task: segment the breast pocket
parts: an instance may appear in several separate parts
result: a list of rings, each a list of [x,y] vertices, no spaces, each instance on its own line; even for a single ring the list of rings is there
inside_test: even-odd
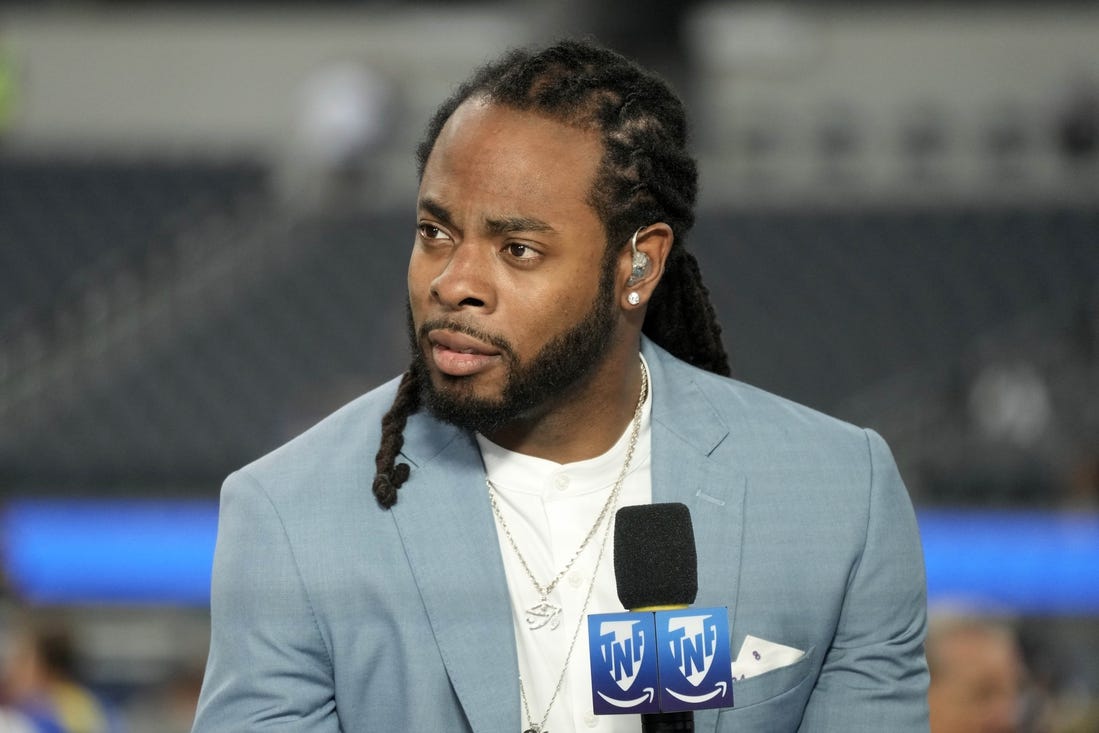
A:
[[[734,707],[720,710],[717,731],[742,731],[753,730],[782,731],[796,731],[811,688],[811,674],[814,668],[814,657],[815,647],[811,647],[800,660],[788,666],[766,672],[757,676],[734,682],[733,691]]]

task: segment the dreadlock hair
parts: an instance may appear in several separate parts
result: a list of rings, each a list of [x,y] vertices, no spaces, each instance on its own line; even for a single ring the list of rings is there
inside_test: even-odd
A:
[[[439,133],[457,108],[467,100],[478,96],[494,104],[543,115],[575,127],[599,132],[605,149],[588,200],[603,223],[610,260],[638,228],[657,222],[668,223],[675,235],[663,275],[648,306],[642,332],[672,354],[696,366],[726,376],[731,372],[716,318],[695,257],[685,248],[685,236],[693,224],[697,181],[696,163],[686,150],[687,126],[683,105],[665,83],[614,52],[585,42],[563,41],[538,52],[515,50],[479,70],[437,109],[417,150],[418,174],[421,178]],[[411,369],[403,377],[395,401],[382,420],[382,439],[376,458],[377,473],[373,485],[375,497],[384,509],[393,505],[410,469],[406,463],[395,465],[408,415],[419,408],[422,375]]]

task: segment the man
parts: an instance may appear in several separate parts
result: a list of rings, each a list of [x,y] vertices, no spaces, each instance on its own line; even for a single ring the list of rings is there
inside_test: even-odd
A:
[[[72,633],[65,625],[33,620],[29,616],[20,623],[12,640],[11,648],[0,677],[0,698],[14,708],[10,722],[5,719],[0,708],[0,731],[20,731],[19,722],[26,722],[35,733],[110,733],[121,729],[115,712],[78,679],[78,661]]]
[[[613,53],[568,41],[536,53],[514,52],[478,72],[439,109],[421,146],[417,224],[408,273],[411,367],[404,376],[358,399],[289,444],[230,477],[224,486],[213,582],[211,651],[195,731],[637,731],[638,716],[593,716],[583,622],[587,614],[619,610],[608,539],[616,510],[623,505],[680,501],[691,509],[699,558],[699,605],[728,607],[733,639],[735,708],[696,713],[698,731],[926,731],[925,600],[922,562],[912,508],[882,439],[733,381],[698,265],[683,243],[693,220],[696,168],[687,152],[683,108],[666,86]],[[374,470],[366,466],[367,452],[377,449]]]
[[[1007,624],[993,619],[948,615],[933,619],[929,626],[926,648],[930,675],[929,700],[931,733],[1012,733],[1018,730],[1022,710],[1024,666],[1014,632]]]

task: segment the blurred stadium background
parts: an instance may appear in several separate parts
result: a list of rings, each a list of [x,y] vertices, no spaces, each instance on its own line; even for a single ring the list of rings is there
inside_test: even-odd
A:
[[[1030,671],[1026,730],[1084,730],[1099,687],[1099,16],[1094,3],[916,2],[783,4],[620,2],[411,3],[97,2],[13,2],[0,6],[0,490],[4,585],[0,635],[7,649],[25,617],[62,622],[71,632],[82,679],[114,703],[131,731],[185,731],[207,648],[206,590],[219,484],[223,477],[404,367],[404,268],[413,230],[413,147],[432,110],[473,67],[506,49],[567,34],[592,34],[667,75],[690,105],[702,175],[702,210],[690,240],[705,270],[738,378],[880,431],[891,444],[922,518],[933,602],[1007,616],[1015,622]]]

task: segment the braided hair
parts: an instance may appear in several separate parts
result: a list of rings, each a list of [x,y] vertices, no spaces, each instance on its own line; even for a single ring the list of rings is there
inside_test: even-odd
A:
[[[478,71],[437,109],[417,150],[417,171],[421,178],[439,133],[457,108],[469,98],[482,97],[492,103],[539,114],[579,128],[599,132],[605,150],[588,198],[604,228],[610,258],[638,228],[657,222],[668,223],[675,235],[662,277],[648,305],[642,333],[677,357],[708,371],[729,376],[730,370],[716,317],[695,256],[685,249],[685,236],[693,224],[697,181],[696,163],[686,150],[687,126],[683,105],[665,83],[614,52],[583,42],[563,41],[536,53],[517,49]],[[421,381],[427,376],[412,368],[403,376],[395,401],[382,420],[382,440],[376,456],[375,497],[384,509],[397,501],[397,490],[409,475],[409,465],[394,463],[403,443],[403,432],[408,416],[420,408]]]

